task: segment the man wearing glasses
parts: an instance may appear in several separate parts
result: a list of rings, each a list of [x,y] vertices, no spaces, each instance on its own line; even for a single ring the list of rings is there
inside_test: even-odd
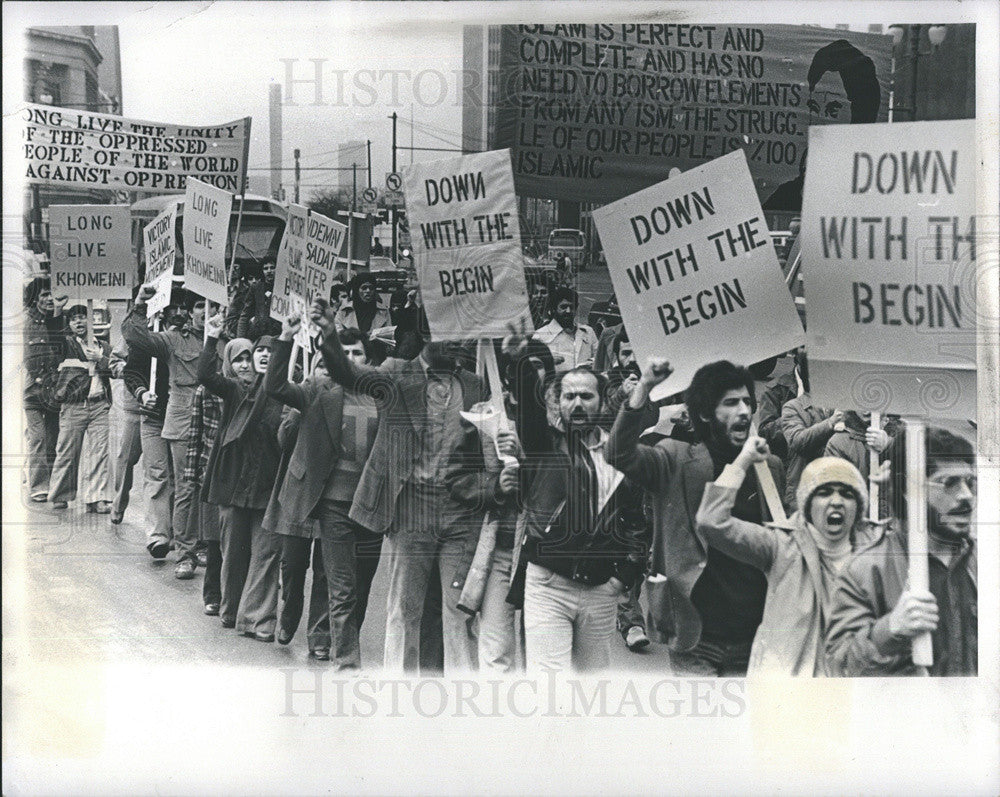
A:
[[[914,590],[907,585],[908,561],[906,531],[905,460],[901,436],[894,441],[892,480],[897,529],[883,532],[874,544],[859,553],[843,571],[833,595],[826,635],[826,650],[832,672],[845,676],[919,675],[922,669],[912,664],[912,638],[930,631],[933,644],[933,664],[927,674],[939,676],[977,676],[977,556],[974,520],[978,493],[973,448],[969,442],[941,428],[928,428],[926,437],[929,592]]]

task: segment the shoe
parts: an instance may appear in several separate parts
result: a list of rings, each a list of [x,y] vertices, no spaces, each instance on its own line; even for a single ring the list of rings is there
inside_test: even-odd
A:
[[[625,640],[627,646],[630,651],[637,652],[647,647],[651,643],[645,632],[640,626],[632,626],[627,632]]]
[[[87,510],[89,513],[100,514],[109,514],[111,511],[111,503],[107,501],[98,501],[87,504]]]
[[[60,510],[64,510],[68,508],[68,503],[64,501],[53,501],[53,509]]]
[[[233,619],[223,617],[221,620],[221,624],[223,628],[231,629],[235,627],[235,620]]]
[[[48,494],[43,492],[30,495],[30,501],[37,503],[44,503],[48,501]]]
[[[197,562],[199,566],[203,568],[207,568],[208,564],[208,559],[207,550],[203,549],[199,549],[196,553]]]
[[[167,555],[170,549],[169,543],[162,541],[155,541],[147,544],[147,549],[153,559],[158,560],[163,560]]]
[[[288,645],[292,640],[293,634],[289,633],[283,629],[279,629],[277,636],[277,641],[279,645]]]
[[[204,614],[210,616],[218,616],[220,609],[220,604],[216,602],[211,602],[204,605]]]
[[[321,661],[329,661],[330,657],[330,651],[326,648],[317,648],[309,651],[308,658]]]
[[[175,568],[175,578],[182,580],[186,580],[194,578],[196,569],[196,563],[190,559],[186,558],[178,562]]]
[[[122,523],[124,512],[120,511],[113,510],[111,513],[110,521],[113,525],[117,525]]]
[[[273,643],[275,639],[274,633],[246,631],[242,634],[257,641],[265,643]]]

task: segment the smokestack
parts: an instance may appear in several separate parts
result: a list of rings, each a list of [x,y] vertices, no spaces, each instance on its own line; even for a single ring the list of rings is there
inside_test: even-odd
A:
[[[269,88],[269,112],[270,160],[270,194],[274,199],[281,200],[282,196],[281,176],[282,156],[282,139],[281,86],[277,83],[270,83]]]

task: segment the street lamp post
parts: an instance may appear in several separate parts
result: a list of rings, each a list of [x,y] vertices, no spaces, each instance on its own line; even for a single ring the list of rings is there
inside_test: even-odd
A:
[[[909,35],[909,60],[910,68],[909,107],[894,106],[892,111],[909,111],[911,121],[916,119],[918,68],[920,57],[934,54],[947,35],[947,25],[932,25],[926,26],[917,24],[908,26],[894,25],[889,28],[895,47],[901,43],[905,35]],[[921,31],[925,26],[932,49],[921,51],[920,46],[920,39]]]

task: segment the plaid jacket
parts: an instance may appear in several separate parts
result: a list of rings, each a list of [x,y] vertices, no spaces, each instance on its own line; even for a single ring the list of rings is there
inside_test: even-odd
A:
[[[187,442],[187,451],[183,478],[200,486],[204,477],[213,445],[219,429],[223,405],[222,400],[207,390],[204,385],[199,385],[194,393],[191,421]]]

